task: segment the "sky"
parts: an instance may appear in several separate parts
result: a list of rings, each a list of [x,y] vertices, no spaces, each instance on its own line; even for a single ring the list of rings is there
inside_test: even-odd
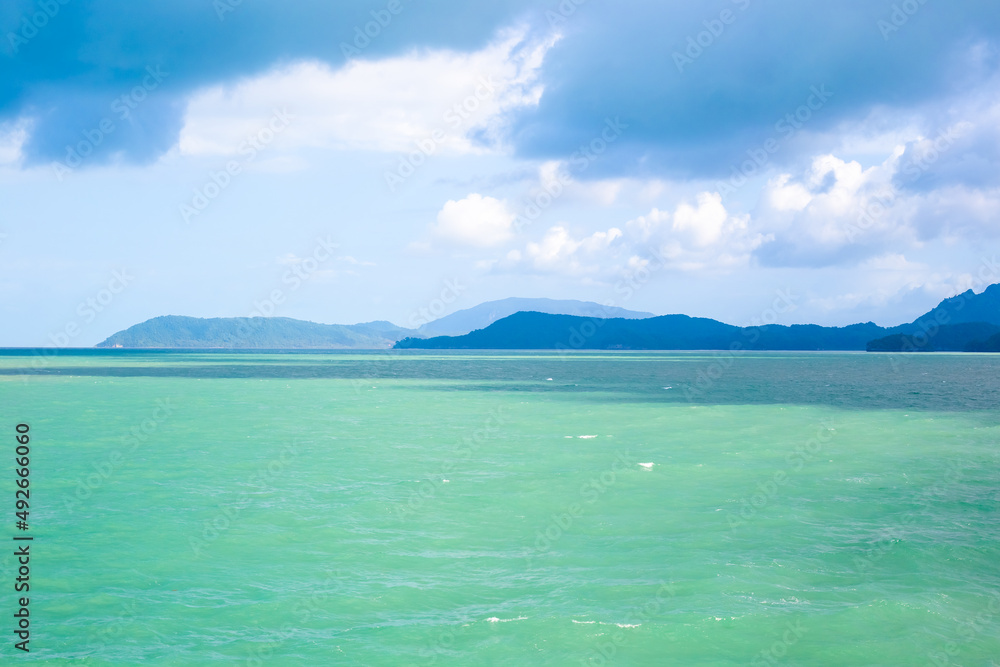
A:
[[[155,316],[277,316],[343,324],[385,319],[407,328],[478,303],[512,296],[586,300],[658,314],[685,313],[744,326],[763,322],[892,325],[910,321],[950,295],[1000,282],[1000,6],[993,0],[896,0],[526,1],[379,0],[350,2],[6,0],[0,14],[0,346],[92,346],[117,331]]]

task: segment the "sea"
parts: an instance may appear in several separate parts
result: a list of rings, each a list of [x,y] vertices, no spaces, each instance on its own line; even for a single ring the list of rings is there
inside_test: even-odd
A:
[[[969,354],[682,352],[288,352],[76,350],[0,351],[0,431],[4,432],[0,494],[7,547],[0,556],[0,665],[681,665],[848,665],[997,667],[1000,663],[1000,356]],[[25,528],[16,526],[17,432],[28,429],[30,500]],[[30,591],[14,592],[21,565],[14,549],[30,544]],[[29,599],[28,653],[16,647],[21,597]]]

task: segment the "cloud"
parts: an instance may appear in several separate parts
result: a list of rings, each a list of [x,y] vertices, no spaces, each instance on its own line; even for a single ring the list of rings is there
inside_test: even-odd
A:
[[[508,255],[508,259],[524,263],[536,272],[565,274],[574,276],[599,273],[607,263],[606,252],[622,238],[622,231],[617,228],[596,232],[579,240],[573,239],[568,228],[561,226],[556,226],[549,229],[539,242],[528,242],[523,253],[517,251]]]
[[[627,226],[629,230],[636,234],[639,242],[647,242],[660,226],[669,221],[670,217],[669,212],[659,210],[658,208],[653,208],[649,214],[628,221]]]
[[[920,123],[911,110],[972,90],[988,88],[997,75],[1000,16],[989,3],[972,0],[924,4],[899,30],[887,35],[878,26],[894,12],[892,0],[846,0],[838,4],[723,2],[736,18],[702,47],[690,65],[678,69],[676,58],[717,19],[721,8],[682,2],[641,2],[627,9],[592,2],[554,23],[564,39],[552,44],[552,6],[516,0],[477,5],[446,0],[429,7],[403,0],[402,11],[365,43],[357,59],[345,59],[345,48],[385,5],[384,0],[304,4],[241,3],[222,16],[204,2],[178,1],[167,8],[110,0],[100,3],[69,3],[17,54],[4,42],[8,64],[0,81],[0,119],[32,118],[35,122],[23,149],[26,164],[62,158],[66,148],[108,115],[108,104],[140,82],[147,66],[162,66],[170,75],[156,95],[134,112],[134,118],[95,150],[92,160],[152,161],[182,141],[183,151],[198,154],[232,150],[245,136],[240,132],[273,112],[264,88],[251,83],[285,84],[291,95],[276,106],[301,106],[303,122],[290,145],[359,146],[392,151],[406,150],[440,125],[444,109],[468,97],[468,83],[441,76],[446,66],[467,79],[465,66],[498,48],[514,25],[530,48],[512,51],[501,73],[510,86],[473,124],[443,140],[442,150],[470,151],[507,143],[524,158],[565,160],[598,133],[608,118],[621,117],[629,129],[587,173],[587,179],[723,177],[774,132],[776,122],[802,105],[813,86],[826,86],[835,94],[809,122],[807,133],[824,133],[868,118],[875,108]],[[0,16],[10,30],[16,30],[31,4],[24,1]],[[773,157],[787,168],[802,153],[797,140]],[[954,178],[984,178],[980,163],[970,159]],[[353,119],[360,121],[357,136],[344,130]],[[427,99],[412,93],[418,84],[427,85]],[[838,152],[831,144],[810,153]]]
[[[30,132],[31,123],[26,119],[19,119],[18,121],[0,124],[0,165],[10,165],[19,163],[23,157],[22,148]]]
[[[920,136],[895,147],[885,160],[870,167],[829,154],[817,156],[806,170],[797,176],[784,172],[768,180],[752,216],[752,227],[773,237],[754,253],[763,264],[773,266],[810,266],[851,265],[888,252],[915,249],[931,241],[1000,237],[1000,187],[971,187],[939,179],[939,188],[909,187],[914,181],[925,177],[934,178],[940,163],[950,159],[948,151],[954,140],[942,141],[941,136],[956,136],[954,126],[935,138]]]
[[[982,264],[972,273],[953,271],[937,263],[931,264],[911,259],[900,253],[890,252],[867,259],[851,268],[826,268],[814,278],[807,278],[798,290],[805,297],[802,303],[801,314],[809,321],[827,322],[841,326],[847,323],[873,321],[884,326],[892,326],[912,320],[944,299],[971,289],[978,292],[998,278],[995,265]],[[982,272],[986,280],[975,275]]]
[[[537,104],[543,88],[536,82],[545,54],[556,40],[527,41],[524,29],[504,32],[484,49],[469,53],[440,50],[416,51],[403,56],[374,60],[353,60],[338,70],[318,61],[296,63],[232,85],[215,86],[197,93],[188,103],[185,124],[180,137],[180,153],[191,155],[233,154],[245,137],[258,131],[260,123],[278,108],[286,108],[296,117],[283,140],[283,145],[401,152],[420,150],[427,152],[473,153],[501,145],[507,116],[516,110]]]
[[[874,224],[865,229],[857,226],[858,216],[867,209],[870,201],[888,192],[887,187],[892,168],[891,164],[866,170],[856,161],[845,161],[833,155],[823,155],[815,158],[807,171],[798,180],[786,173],[771,179],[762,192],[761,203],[754,220],[771,231],[780,232],[778,243],[796,242],[801,246],[821,248],[833,248],[854,242],[854,235],[873,236],[882,225]]]
[[[161,67],[170,75],[157,95],[134,110],[132,122],[120,125],[113,138],[97,147],[87,164],[100,164],[114,157],[127,162],[152,162],[177,145],[188,98],[200,90],[250,79],[293,62],[320,62],[338,71],[348,62],[344,52],[375,14],[386,10],[386,0],[360,0],[349,3],[207,3],[200,0],[181,0],[165,5],[137,4],[128,0],[58,3],[58,13],[26,43],[13,48],[8,32],[17,34],[38,10],[37,3],[22,0],[16,5],[4,4],[0,19],[5,27],[0,42],[0,121],[29,116],[36,122],[25,148],[26,163],[35,164],[63,158],[66,147],[109,115],[109,104],[141,82],[147,67]],[[468,53],[479,51],[505,27],[516,25],[530,3],[526,0],[502,0],[484,5],[445,0],[429,8],[411,0],[402,0],[403,9],[361,51],[365,60],[391,59],[416,50],[447,50]],[[220,4],[234,11],[218,13]]]
[[[657,208],[626,223],[626,228],[631,233],[630,242],[633,254],[630,261],[637,266],[643,262],[654,261],[674,270],[687,271],[729,271],[749,263],[752,252],[769,238],[749,226],[749,216],[733,216],[724,205],[718,192],[702,192],[697,195],[695,204],[682,200],[672,214]]]
[[[729,271],[747,264],[754,250],[769,238],[749,228],[749,216],[733,216],[725,208],[718,193],[703,192],[697,196],[695,205],[682,200],[671,213],[654,207],[649,213],[629,220],[623,225],[577,237],[565,223],[548,229],[540,240],[527,242],[523,248],[510,251],[503,260],[481,263],[480,267],[502,272],[551,273],[573,276],[587,276],[595,280],[611,280],[655,263],[662,268],[683,272]]]
[[[820,132],[865,118],[875,107],[890,106],[896,112],[986,86],[996,74],[1000,16],[989,2],[972,0],[925,4],[900,29],[887,34],[878,26],[893,14],[893,0],[846,0],[837,4],[728,2],[715,6],[672,0],[620,6],[589,3],[554,23],[565,37],[546,57],[545,68],[524,67],[538,76],[523,92],[529,100],[539,85],[547,92],[537,103],[508,106],[514,126],[510,141],[523,157],[564,159],[592,138],[608,118],[620,116],[630,129],[588,174],[588,179],[612,176],[726,176],[731,164],[773,133],[775,122],[803,104],[812,86],[825,85],[836,94],[810,122],[809,132]],[[321,106],[349,90],[374,101],[357,81],[346,76],[331,82],[329,72],[361,71],[387,77],[371,64],[446,53],[458,56],[485,52],[498,34],[514,25],[527,25],[526,40],[540,45],[552,31],[551,17],[558,6],[515,0],[476,4],[445,0],[430,7],[404,0],[402,12],[376,31],[352,65],[344,50],[385,5],[384,0],[343,3],[241,3],[222,16],[208,3],[185,0],[166,6],[111,0],[60,4],[59,14],[15,53],[4,39],[6,67],[0,81],[0,120],[30,116],[37,121],[24,151],[28,162],[59,158],[67,144],[108,115],[107,104],[136,85],[147,66],[161,66],[171,74],[159,96],[136,111],[135,126],[96,150],[95,161],[117,154],[128,160],[153,160],[175,145],[190,98],[287,71],[297,81],[322,84],[315,97],[301,99]],[[204,125],[188,127],[186,150],[207,150],[213,143],[205,131],[220,107],[205,106]],[[395,137],[413,138],[419,130],[378,111],[371,125],[389,125]],[[16,32],[32,7],[23,1],[0,15],[7,29]],[[329,117],[321,123],[323,142],[351,141]],[[725,8],[736,17],[717,35],[705,32]],[[690,65],[678,68],[676,54],[686,52],[692,42],[704,41]],[[292,63],[313,63],[317,71],[292,72]],[[420,99],[413,108],[420,127],[427,122]],[[450,84],[422,78],[434,92]],[[380,141],[370,132],[359,138],[366,146]],[[783,162],[794,157],[790,148],[778,156]],[[351,113],[339,106],[322,114]],[[385,82],[409,84],[389,76]]]
[[[564,40],[552,51],[544,72],[558,74],[559,86],[550,86],[537,109],[524,112],[517,124],[521,154],[542,159],[568,154],[590,140],[605,118],[620,115],[630,128],[587,177],[605,177],[608,173],[661,174],[677,178],[728,176],[731,165],[746,159],[746,152],[774,136],[776,123],[805,104],[816,86],[833,94],[812,113],[806,131],[823,132],[864,118],[877,106],[890,107],[897,113],[985,86],[998,69],[996,46],[1000,32],[1000,14],[976,0],[960,0],[951,5],[928,3],[886,40],[878,26],[893,13],[892,0],[850,0],[832,5],[787,2],[769,3],[740,1],[713,6],[678,2],[644,3],[641,10],[577,12]],[[735,19],[718,34],[708,32],[707,23],[718,20],[722,8],[731,11]],[[795,146],[787,143],[775,158],[786,164],[796,156]],[[691,65],[679,69],[675,55],[690,53],[695,56]],[[650,86],[650,72],[658,73]]]
[[[1000,187],[1000,77],[994,77],[987,88],[989,95],[978,94],[948,101],[945,118],[935,118],[905,142],[905,149],[900,159],[901,166],[895,180],[898,187],[909,190],[926,191],[949,186],[961,185],[978,188]]]
[[[437,216],[437,224],[431,228],[435,236],[447,242],[459,245],[482,247],[497,246],[509,240],[513,236],[512,227],[517,214],[508,209],[506,202],[473,193],[461,200],[447,201]]]
[[[983,241],[995,241],[1000,238],[1000,188],[978,189],[957,185],[938,189],[928,193],[911,194],[906,193],[896,207],[906,209],[909,215],[906,221],[922,243],[940,239],[952,243],[962,239],[974,242]]]
[[[673,230],[680,236],[685,236],[693,247],[703,248],[718,241],[721,235],[728,216],[720,195],[715,193],[701,193],[698,197],[697,207],[684,203],[679,205],[673,217]]]

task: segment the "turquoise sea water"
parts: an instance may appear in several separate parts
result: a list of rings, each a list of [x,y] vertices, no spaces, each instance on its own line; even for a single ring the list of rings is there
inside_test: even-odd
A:
[[[13,649],[14,549],[0,556],[0,616],[7,618],[0,663],[108,665],[1000,665],[1000,357],[984,355],[626,353],[282,354],[92,352],[52,355],[0,353],[0,428],[9,434],[0,491],[7,509],[6,540],[14,536],[14,426],[28,422],[32,438],[31,654]]]

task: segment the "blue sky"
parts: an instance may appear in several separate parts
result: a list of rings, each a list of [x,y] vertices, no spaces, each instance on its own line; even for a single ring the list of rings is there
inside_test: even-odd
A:
[[[744,325],[761,319],[841,325],[869,320],[888,325],[907,321],[954,293],[1000,281],[996,257],[1000,217],[1000,8],[992,1],[873,0],[832,3],[755,0],[696,2],[424,2],[405,0],[341,3],[189,0],[161,3],[72,0],[11,0],[0,7],[0,346],[91,345],[120,329],[157,315],[228,316],[277,315],[338,324],[384,319],[416,326],[431,305],[440,314],[506,296],[577,298],[663,314],[681,312]]]

